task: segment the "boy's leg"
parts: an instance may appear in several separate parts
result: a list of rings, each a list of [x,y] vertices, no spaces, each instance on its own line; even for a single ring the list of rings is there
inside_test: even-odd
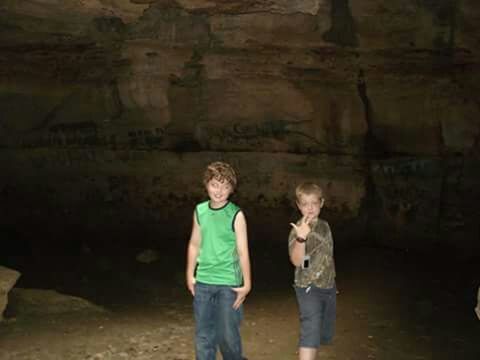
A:
[[[299,360],[310,360],[315,358],[318,347],[322,344],[328,343],[332,340],[335,328],[336,302],[335,288],[331,289],[320,289],[313,286],[306,288],[295,288],[300,315],[300,323]]]
[[[299,350],[299,360],[315,360],[316,358],[317,349],[316,348],[312,348],[300,347]]]
[[[217,329],[217,339],[223,359],[224,360],[242,360],[242,348],[240,330],[240,326],[242,318],[242,306],[237,310],[233,309],[233,304],[236,298],[236,294],[230,287],[224,286],[220,291],[218,295]]]
[[[324,302],[321,327],[321,335],[320,342],[322,345],[331,343],[335,334],[336,316],[336,290],[335,288],[330,291],[327,290],[328,293],[322,294],[323,302]]]
[[[215,286],[197,283],[195,286],[195,294],[193,303],[194,307],[195,323],[196,328],[195,333],[196,360],[216,360],[216,327],[215,315],[216,309],[216,290]]]
[[[475,311],[479,320],[480,320],[480,286],[478,289],[477,301],[477,305],[475,309]]]
[[[300,347],[313,348],[317,348],[322,344],[328,344],[332,342],[335,333],[336,311],[336,292],[335,288],[329,289],[321,289],[313,286],[309,288],[296,288],[297,299],[299,307],[301,328],[300,331]]]
[[[306,348],[317,349],[320,345],[320,338],[323,309],[323,305],[321,300],[318,295],[318,293],[314,291],[315,287],[301,288],[297,287],[295,288],[299,311],[300,323],[300,331],[299,348]]]

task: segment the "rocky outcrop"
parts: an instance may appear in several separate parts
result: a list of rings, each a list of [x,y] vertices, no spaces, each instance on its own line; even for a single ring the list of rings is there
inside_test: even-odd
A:
[[[40,289],[33,289],[17,288],[12,291],[11,298],[13,311],[17,317],[32,316],[55,315],[79,312],[85,314],[89,313],[98,314],[106,313],[105,309],[92,303],[89,301],[79,297],[62,294],[54,290]]]
[[[3,266],[0,266],[0,322],[3,318],[3,314],[7,306],[8,302],[8,295],[10,291],[14,286],[16,282],[20,276],[20,273],[14,270],[7,268]]]

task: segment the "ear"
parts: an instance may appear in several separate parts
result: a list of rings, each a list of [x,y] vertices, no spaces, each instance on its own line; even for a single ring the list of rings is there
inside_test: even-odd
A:
[[[323,208],[325,201],[325,200],[323,197],[320,202],[320,208]]]

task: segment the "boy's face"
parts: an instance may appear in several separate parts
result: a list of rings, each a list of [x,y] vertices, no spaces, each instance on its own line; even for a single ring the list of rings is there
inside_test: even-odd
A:
[[[301,194],[297,201],[297,205],[303,217],[307,218],[311,220],[318,217],[323,206],[324,202],[323,198],[319,198],[318,194]]]
[[[206,188],[208,195],[211,201],[211,206],[215,208],[215,207],[219,207],[223,206],[227,202],[229,197],[233,190],[231,184],[225,180],[221,181],[217,179],[213,178],[207,182]]]

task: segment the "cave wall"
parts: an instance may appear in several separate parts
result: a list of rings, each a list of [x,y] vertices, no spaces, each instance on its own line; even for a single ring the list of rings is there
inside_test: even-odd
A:
[[[362,241],[398,248],[452,247],[467,253],[479,249],[479,142],[480,130],[478,90],[480,6],[474,0],[413,1],[349,0],[257,1],[53,0],[5,1],[0,5],[0,168],[1,227],[5,238],[28,243],[25,248],[41,250],[45,240],[67,249],[80,248],[87,238],[89,247],[134,246],[162,246],[188,236],[193,204],[204,197],[200,180],[204,166],[212,160],[225,159],[238,167],[241,185],[235,197],[251,220],[254,241],[283,241],[290,221],[297,216],[290,200],[295,183],[308,178],[322,183],[328,195],[324,216],[333,224],[340,246]]]

